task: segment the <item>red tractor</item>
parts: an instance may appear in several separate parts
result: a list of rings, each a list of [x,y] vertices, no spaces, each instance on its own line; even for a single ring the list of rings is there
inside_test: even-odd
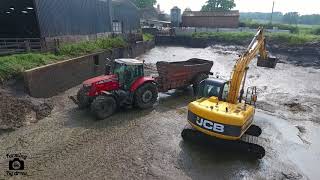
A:
[[[110,116],[116,111],[117,107],[124,106],[135,106],[143,109],[152,107],[156,101],[158,96],[157,86],[154,78],[144,76],[144,69],[143,62],[133,59],[116,59],[112,65],[111,71],[110,75],[99,76],[91,79],[89,79],[83,82],[83,87],[78,91],[76,103],[78,104],[79,108],[86,108],[90,106],[91,112],[95,115],[97,119],[102,119],[106,118]]]
[[[104,119],[112,115],[116,111],[118,107],[129,106],[134,106],[143,109],[150,108],[157,100],[158,92],[165,92],[171,89],[183,88],[191,85],[195,88],[197,87],[198,83],[207,78],[213,63],[212,61],[203,60],[194,58],[186,61],[174,62],[157,62],[157,68],[159,76],[155,78],[144,76],[144,62],[134,59],[117,59],[111,62],[110,72],[107,72],[108,75],[100,76],[89,79],[83,82],[81,89],[79,90],[76,98],[70,97],[81,109],[89,107],[97,119]]]

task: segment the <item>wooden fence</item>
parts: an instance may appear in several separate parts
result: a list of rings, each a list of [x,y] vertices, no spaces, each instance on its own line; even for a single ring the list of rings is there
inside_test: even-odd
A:
[[[27,52],[49,52],[47,51],[55,52],[60,45],[60,44],[69,43],[74,43],[87,40],[95,40],[98,38],[100,38],[104,36],[97,37],[99,36],[94,36],[94,38],[90,39],[88,35],[84,35],[86,36],[69,36],[49,38],[0,38],[0,56],[8,55]],[[111,37],[120,36],[127,40],[126,41],[130,43],[134,43],[138,41],[143,41],[142,35],[138,33],[128,33],[126,34],[107,34],[105,35],[106,37],[111,36]]]
[[[43,49],[43,44],[40,38],[0,38],[0,55],[5,55],[19,53],[23,52],[40,51]]]

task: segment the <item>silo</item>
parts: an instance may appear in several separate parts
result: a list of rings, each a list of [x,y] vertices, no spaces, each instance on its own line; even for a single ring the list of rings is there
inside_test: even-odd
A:
[[[181,9],[176,6],[172,8],[171,11],[171,15],[170,13],[171,19],[171,23],[173,27],[179,27],[181,23],[181,18],[182,20],[181,15]]]

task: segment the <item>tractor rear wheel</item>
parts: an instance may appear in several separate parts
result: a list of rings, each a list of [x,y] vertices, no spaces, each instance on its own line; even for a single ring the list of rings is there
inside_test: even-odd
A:
[[[202,73],[198,75],[197,76],[193,82],[193,86],[194,94],[197,95],[198,91],[197,93],[199,85],[202,80],[203,82],[203,80],[208,78],[209,76],[206,74]]]
[[[144,84],[136,90],[135,95],[135,105],[140,108],[142,109],[151,108],[157,100],[158,94],[157,86],[153,83],[146,83]]]
[[[88,107],[89,107],[90,103],[90,97],[86,95],[87,91],[82,87],[77,93],[77,97],[78,105],[79,109],[84,109]]]
[[[91,106],[91,111],[97,119],[101,120],[106,118],[110,116],[115,112],[117,108],[117,104],[115,98],[111,96],[105,96],[101,95],[97,97],[96,97],[92,103]]]

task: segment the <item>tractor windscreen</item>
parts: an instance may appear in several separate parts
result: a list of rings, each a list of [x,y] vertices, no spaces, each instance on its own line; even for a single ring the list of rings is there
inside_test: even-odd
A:
[[[124,81],[123,77],[124,77],[125,70],[125,66],[121,64],[117,63],[115,63],[113,69],[113,74],[116,74],[118,76],[119,82],[123,82]]]

